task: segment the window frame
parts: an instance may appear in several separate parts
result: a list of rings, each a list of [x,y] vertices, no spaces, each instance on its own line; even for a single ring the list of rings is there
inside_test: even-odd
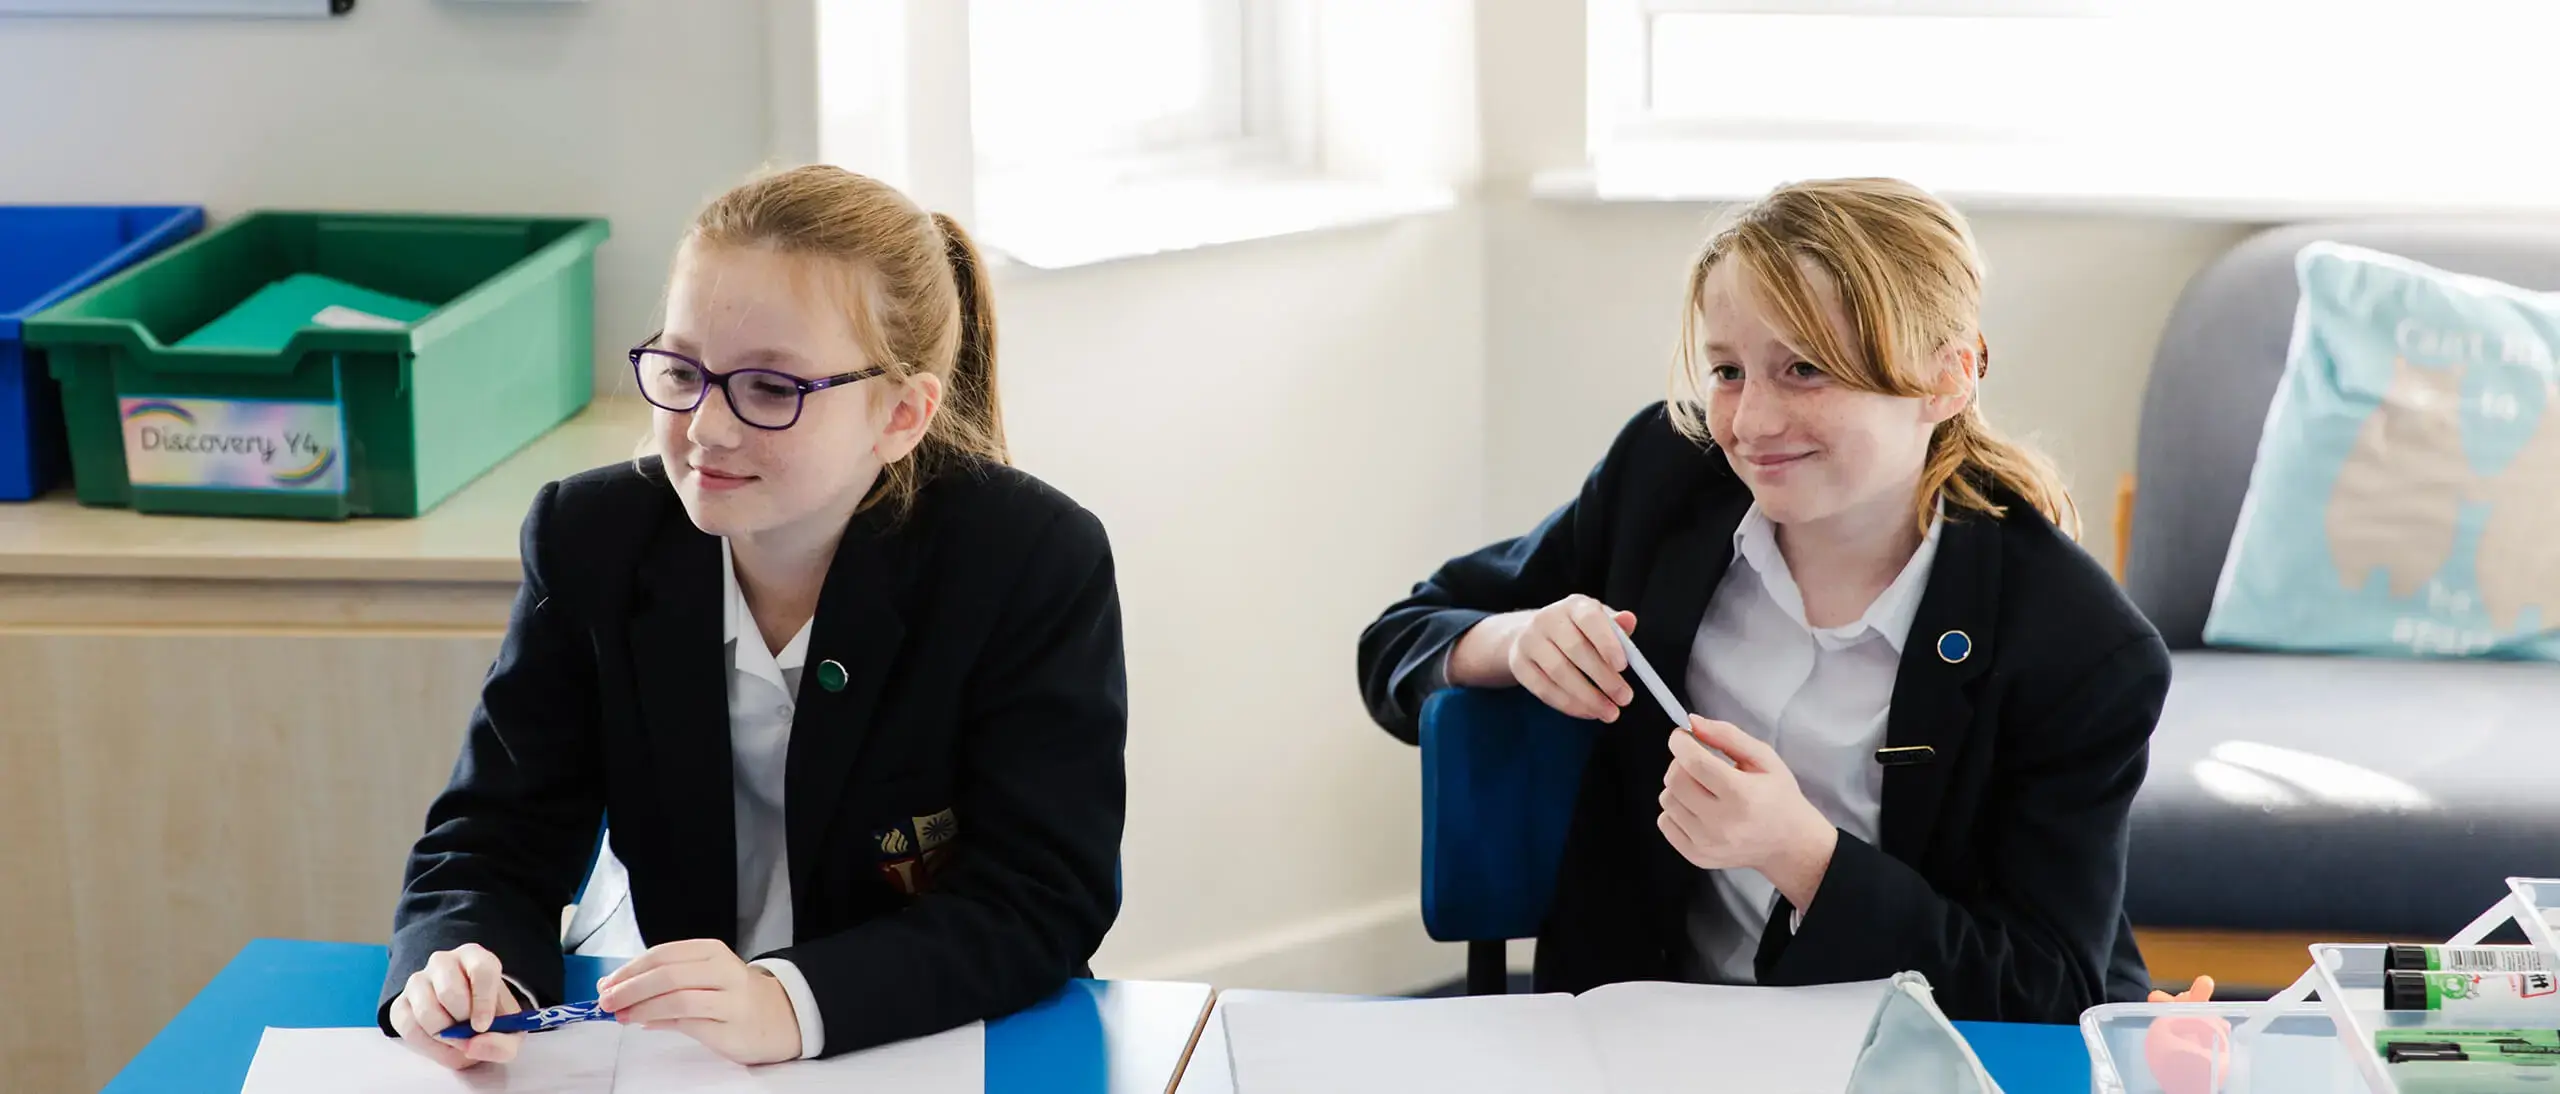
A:
[[[1097,146],[1061,155],[1008,157],[970,142],[971,172],[981,186],[1000,186],[1063,173],[1082,178],[1132,181],[1216,172],[1305,166],[1311,158],[1313,125],[1305,34],[1297,25],[1305,19],[1311,0],[1194,0],[1212,9],[1203,50],[1216,70],[1211,101],[1189,116],[1173,115],[1144,124],[1159,131],[1126,130]],[[974,111],[978,91],[968,89]]]
[[[806,57],[807,69],[776,65],[773,119],[779,140],[806,132],[807,159],[841,165],[896,185],[919,203],[967,223],[994,264],[1049,270],[1443,212],[1478,168],[1464,30],[1471,0],[1402,0],[1379,6],[1360,0],[1238,0],[1243,137],[983,164],[976,148],[969,0],[814,0],[803,18],[774,17],[769,30],[777,55]],[[1396,89],[1393,101],[1360,105],[1383,84]]]
[[[1586,0],[1586,149],[1595,160],[1610,148],[1723,139],[1916,140],[1959,143],[2002,138],[2002,132],[1969,119],[1922,127],[1845,122],[1828,124],[1753,119],[1746,116],[1704,117],[1663,113],[1653,103],[1653,23],[1667,15],[1822,15],[1915,18],[1943,17],[2080,18],[2126,12],[2127,0]]]

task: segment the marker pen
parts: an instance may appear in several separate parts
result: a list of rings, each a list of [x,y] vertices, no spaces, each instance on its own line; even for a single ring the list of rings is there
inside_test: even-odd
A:
[[[2394,944],[2387,947],[2385,968],[2389,970],[2483,972],[2505,973],[2543,971],[2547,968],[2543,952],[2534,946],[2490,946],[2460,947],[2433,945]]]
[[[2486,1091],[2515,1089],[2518,1082],[2531,1084],[2529,1089],[2545,1091],[2560,1072],[2560,1036],[2549,1030],[2442,1030],[2413,1028],[2377,1031],[2375,1051],[2385,1059],[2393,1087],[2402,1094],[2481,1094]]]
[[[2402,1041],[2383,1051],[2387,1062],[2395,1064],[2422,1062],[2505,1062],[2527,1066],[2560,1067],[2560,1048],[2492,1042],[2440,1042]]]
[[[2560,1030],[2544,1028],[2514,1029],[2453,1029],[2418,1027],[2407,1027],[2376,1030],[2377,1051],[2386,1051],[2396,1044],[2409,1043],[2487,1043],[2532,1046],[2560,1052]]]
[[[2392,970],[2384,973],[2384,1008],[2389,1010],[2459,1012],[2511,1008],[2519,1004],[2539,1006],[2560,1003],[2560,981],[2550,972],[2477,973],[2473,972]]]

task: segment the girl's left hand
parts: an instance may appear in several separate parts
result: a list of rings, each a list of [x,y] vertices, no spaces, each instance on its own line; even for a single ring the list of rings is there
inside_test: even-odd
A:
[[[753,1065],[798,1059],[802,1051],[799,1024],[787,992],[773,976],[744,962],[721,940],[703,939],[668,943],[652,947],[599,982],[599,1002],[620,1021],[645,1028],[678,1030],[732,1062]]]
[[[1731,724],[1693,715],[1688,730],[1674,730],[1668,741],[1673,758],[1665,774],[1658,828],[1687,861],[1701,869],[1752,868],[1762,872],[1799,913],[1808,909],[1836,848],[1838,831],[1804,795],[1793,775],[1771,747]],[[1710,751],[1710,746],[1733,758],[1730,762]]]

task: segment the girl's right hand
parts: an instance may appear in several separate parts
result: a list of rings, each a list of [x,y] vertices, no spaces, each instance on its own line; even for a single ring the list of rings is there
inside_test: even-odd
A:
[[[1632,612],[1616,612],[1592,598],[1577,593],[1536,611],[1514,632],[1505,657],[1514,680],[1550,707],[1576,717],[1614,723],[1621,709],[1633,701],[1634,693],[1621,674],[1629,667],[1618,633],[1631,634],[1637,622]]]
[[[2175,994],[2156,989],[2150,992],[2147,1001],[2151,1003],[2199,1003],[2210,1002],[2216,985],[2212,977],[2199,975],[2194,979],[2189,989]]]
[[[483,1033],[461,1041],[438,1036],[456,1023],[468,1021],[475,1030],[485,1030],[496,1015],[516,1013],[523,1008],[504,980],[497,955],[474,942],[432,955],[426,967],[413,974],[389,1009],[389,1021],[403,1042],[449,1068],[460,1070],[482,1062],[503,1063],[517,1055],[524,1033]]]

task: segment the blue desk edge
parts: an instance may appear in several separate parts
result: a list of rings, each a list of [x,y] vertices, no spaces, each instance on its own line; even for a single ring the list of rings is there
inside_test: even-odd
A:
[[[386,946],[259,938],[245,945],[107,1085],[103,1094],[153,1094],[237,1088],[244,1079],[266,1027],[372,1027],[388,965]],[[1077,980],[1039,1004],[987,1024],[987,1089],[991,1094],[1059,1088],[1059,1080],[1086,1074],[1104,1091],[1115,1076],[1162,1070],[1152,1089],[1167,1089],[1207,1015],[1215,993],[1207,985],[1166,982]],[[618,962],[572,955],[566,958],[574,1002],[593,998],[593,982]],[[1145,1029],[1120,1029],[1105,1023],[1136,1024],[1143,1013]]]

